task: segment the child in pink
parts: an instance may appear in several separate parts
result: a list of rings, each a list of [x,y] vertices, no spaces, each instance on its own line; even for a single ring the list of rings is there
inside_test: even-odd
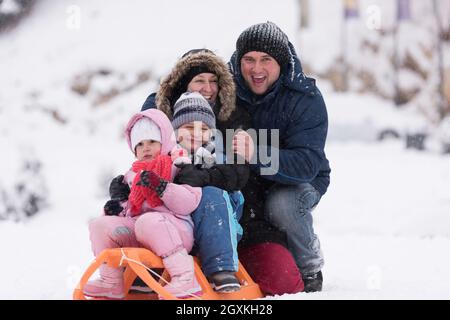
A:
[[[171,162],[177,157],[170,157],[172,149],[176,150],[176,142],[171,123],[164,113],[155,109],[149,109],[133,116],[128,123],[126,130],[127,141],[137,160],[126,174],[124,179],[132,189],[128,200],[120,203],[123,210],[116,215],[105,215],[90,221],[89,228],[93,252],[95,257],[105,249],[125,247],[146,247],[162,258],[165,268],[172,279],[165,288],[177,297],[186,297],[190,294],[201,295],[201,288],[195,277],[193,258],[188,253],[193,247],[193,223],[190,215],[197,207],[201,198],[201,188],[171,183],[178,169]],[[123,268],[113,268],[105,264],[100,267],[100,279],[87,282],[83,291],[86,296],[120,299],[124,298]],[[179,157],[184,156],[180,152],[176,152]]]

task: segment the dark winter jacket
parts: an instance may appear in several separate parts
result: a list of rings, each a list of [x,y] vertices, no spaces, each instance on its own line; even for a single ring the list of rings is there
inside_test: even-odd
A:
[[[243,229],[243,235],[239,243],[239,247],[245,247],[259,243],[270,242],[279,243],[287,248],[287,241],[286,234],[278,229],[267,221],[264,214],[264,210],[265,200],[269,191],[269,187],[263,182],[267,181],[262,179],[253,172],[251,172],[246,186],[241,190],[245,198],[243,214],[240,223]]]
[[[313,79],[305,76],[302,70],[301,64],[291,43],[291,63],[281,72],[280,77],[268,93],[262,96],[255,95],[246,85],[241,73],[240,65],[236,60],[236,53],[231,57],[230,66],[235,78],[236,85],[237,105],[250,113],[253,129],[268,129],[270,138],[270,130],[278,129],[280,142],[279,151],[279,169],[276,174],[263,176],[264,179],[283,184],[293,185],[306,182],[311,184],[323,195],[327,190],[330,180],[330,167],[324,151],[328,125],[328,120],[326,108],[323,98]],[[259,157],[257,163],[251,168],[260,174],[260,168],[265,166]]]
[[[239,246],[245,246],[263,242],[276,242],[287,246],[286,234],[278,230],[265,219],[264,212],[265,200],[271,186],[277,183],[290,185],[309,182],[323,195],[326,191],[330,181],[330,167],[324,151],[328,123],[326,107],[321,94],[315,84],[315,80],[307,77],[303,74],[301,64],[291,43],[291,63],[281,71],[280,77],[268,93],[262,96],[258,96],[252,93],[246,85],[241,73],[240,66],[234,53],[229,64],[236,83],[237,104],[238,112],[241,108],[250,114],[250,127],[257,129],[278,129],[280,141],[279,154],[279,169],[277,174],[261,176],[259,171],[263,165],[258,157],[258,163],[253,165],[247,185],[242,191],[245,199],[244,212],[240,222],[245,232]]]
[[[235,104],[235,85],[231,74],[226,63],[221,58],[210,52],[201,51],[192,54],[186,55],[178,61],[168,76],[162,80],[159,91],[148,96],[142,107],[141,111],[150,108],[157,108],[162,111],[172,120],[173,114],[173,105],[179,97],[186,89],[180,90],[179,85],[185,75],[189,72],[190,68],[202,65],[206,65],[208,70],[210,70],[217,75],[219,90],[217,100],[213,108],[216,118],[216,128],[221,131],[224,141],[224,145],[230,146],[231,142],[226,140],[226,129],[248,129],[250,124],[250,115],[244,110],[237,111]],[[197,179],[188,179],[195,182],[196,186],[214,186],[229,191],[233,191],[240,190],[246,184],[250,170],[248,164],[217,164],[209,169],[204,169],[194,168],[187,166],[179,172],[179,183],[183,183],[183,177],[189,174],[197,174]]]

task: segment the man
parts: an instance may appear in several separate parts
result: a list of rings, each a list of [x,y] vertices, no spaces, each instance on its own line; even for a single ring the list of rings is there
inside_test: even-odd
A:
[[[326,191],[329,184],[330,167],[324,151],[328,124],[326,107],[322,96],[313,79],[307,77],[303,74],[301,64],[292,45],[283,31],[271,21],[254,25],[242,32],[236,43],[236,50],[231,59],[230,66],[236,84],[237,108],[242,108],[249,113],[252,121],[252,128],[256,129],[279,130],[279,144],[271,140],[267,145],[274,155],[270,164],[277,162],[278,170],[269,174],[263,170],[268,168],[259,154],[265,149],[259,137],[249,182],[243,191],[245,200],[244,216],[241,222],[244,228],[244,236],[242,246],[246,244],[245,239],[261,231],[251,225],[253,220],[262,219],[273,227],[285,233],[287,246],[301,272],[306,292],[322,291],[322,269],[324,262],[319,240],[313,229],[312,211]],[[258,274],[252,274],[252,268],[245,260],[258,255],[254,250],[251,255],[242,255],[240,250],[239,257],[251,276],[258,278]],[[255,194],[259,197],[257,201],[251,201]],[[271,241],[260,237],[258,242]],[[276,154],[273,150],[278,151],[278,158],[275,159]],[[284,277],[280,274],[271,277]],[[276,271],[278,266],[272,266]],[[261,268],[254,271],[258,273]]]

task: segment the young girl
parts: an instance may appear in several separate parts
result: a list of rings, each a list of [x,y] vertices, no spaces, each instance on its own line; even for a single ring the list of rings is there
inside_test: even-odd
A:
[[[172,162],[170,151],[176,147],[172,125],[163,112],[152,109],[135,114],[129,121],[126,130],[126,136],[128,144],[137,159],[123,178],[132,189],[127,201],[112,200],[121,210],[108,210],[109,206],[105,206],[105,215],[94,220],[89,225],[90,237],[95,257],[105,249],[123,247],[146,247],[162,258],[165,267],[172,280],[164,287],[176,297],[186,297],[190,294],[201,295],[201,288],[195,277],[193,259],[188,253],[193,247],[193,223],[190,215],[197,207],[201,198],[201,188],[179,185],[172,182],[177,169]],[[103,264],[100,268],[100,279],[88,282],[84,288],[84,294],[88,296],[118,299],[124,298],[123,275],[123,268],[113,268]],[[178,150],[174,159],[185,154]]]

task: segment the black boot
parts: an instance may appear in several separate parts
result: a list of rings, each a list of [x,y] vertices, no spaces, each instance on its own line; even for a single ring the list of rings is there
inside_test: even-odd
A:
[[[240,285],[239,281],[235,275],[235,272],[229,271],[222,271],[215,273],[211,276],[208,278],[211,285],[216,292],[234,292],[239,291],[241,286]]]
[[[322,288],[323,279],[322,272],[320,271],[316,273],[311,275],[303,275],[304,288],[304,292],[319,292],[323,289]]]

